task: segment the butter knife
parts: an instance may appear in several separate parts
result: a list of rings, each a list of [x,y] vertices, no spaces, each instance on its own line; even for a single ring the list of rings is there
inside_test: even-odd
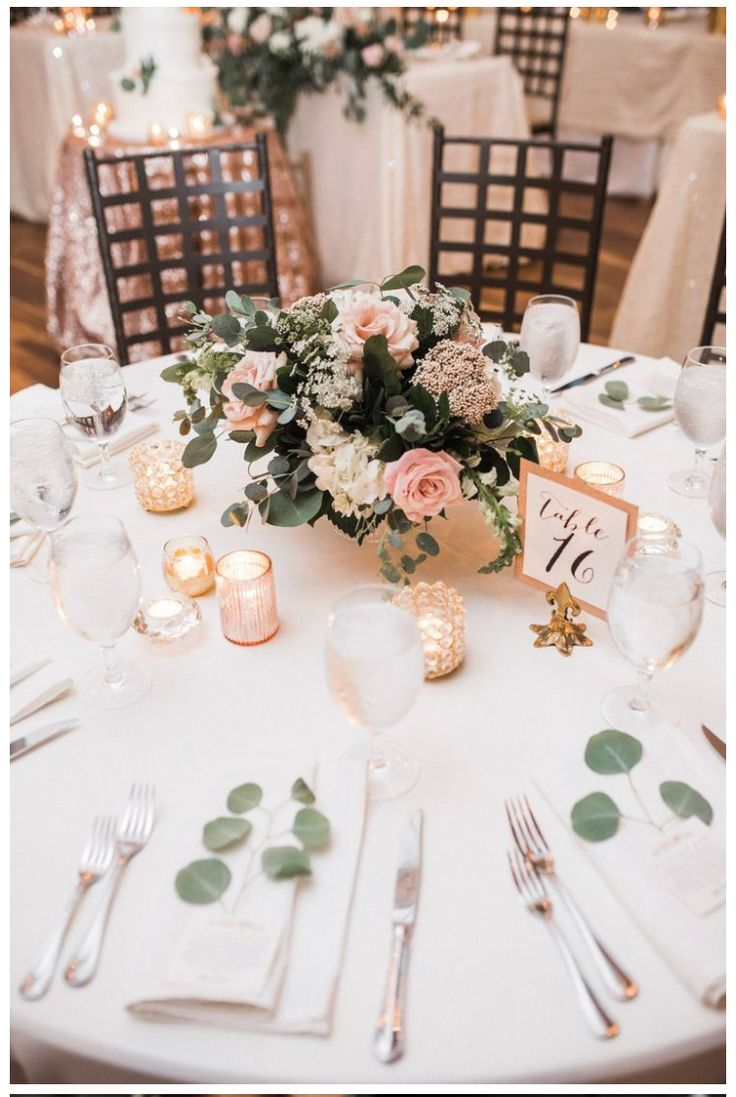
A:
[[[79,720],[74,717],[47,725],[30,732],[24,736],[10,742],[10,757],[11,761],[68,731],[78,726]]]
[[[574,387],[585,384],[621,367],[629,364],[635,361],[635,356],[631,355],[627,355],[595,371],[590,372],[580,377],[567,382],[550,390],[554,395]]]
[[[725,761],[726,758],[726,744],[710,729],[706,726],[701,724],[702,730],[706,739],[709,743]]]
[[[396,879],[392,920],[393,929],[391,955],[384,999],[374,1037],[373,1047],[376,1058],[387,1063],[399,1059],[404,1053],[404,1019],[409,943],[416,916],[421,869],[422,833],[423,816],[421,809],[410,820],[400,842],[398,871]]]

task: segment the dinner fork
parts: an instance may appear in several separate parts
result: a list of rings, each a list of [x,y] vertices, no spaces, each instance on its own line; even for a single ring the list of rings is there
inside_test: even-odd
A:
[[[56,929],[50,938],[41,958],[26,976],[19,987],[19,992],[25,1000],[36,1000],[46,993],[53,977],[64,940],[83,897],[92,885],[105,875],[112,864],[115,848],[115,819],[111,816],[97,816],[94,821],[91,835],[82,853],[78,870],[79,878],[73,894],[65,908]]]
[[[115,863],[104,885],[104,890],[99,909],[66,969],[65,978],[68,984],[77,987],[85,985],[92,979],[97,969],[109,913],[118,883],[127,864],[146,844],[152,831],[154,820],[154,786],[136,783],[132,787],[115,839]]]
[[[549,898],[542,878],[524,856],[515,851],[507,854],[512,877],[522,902],[528,911],[545,922],[561,953],[572,982],[579,1003],[591,1030],[598,1038],[611,1039],[619,1034],[619,1027],[607,1013],[587,981],[562,931],[554,920],[553,905]]]
[[[594,933],[576,902],[557,874],[553,855],[526,797],[515,796],[505,800],[506,813],[514,841],[523,858],[529,861],[535,870],[550,879],[571,915],[598,971],[608,991],[619,1000],[630,1000],[637,996],[639,987],[622,969]]]

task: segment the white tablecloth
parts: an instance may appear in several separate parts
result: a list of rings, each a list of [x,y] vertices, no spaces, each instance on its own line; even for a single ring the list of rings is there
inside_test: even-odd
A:
[[[104,29],[74,37],[67,37],[27,22],[22,22],[10,28],[10,211],[32,221],[46,221],[56,168],[59,145],[67,132],[74,114],[80,114],[86,122],[92,103],[110,97],[109,75],[122,61],[122,39],[119,33]]]
[[[535,650],[529,623],[546,620],[550,610],[540,592],[503,576],[479,576],[474,569],[485,559],[487,535],[472,506],[457,508],[438,534],[450,542],[422,578],[441,577],[459,588],[467,600],[467,660],[456,675],[427,684],[396,736],[414,752],[423,767],[419,783],[407,797],[370,809],[332,1035],[328,1038],[272,1036],[137,1020],[123,1010],[159,890],[173,886],[158,867],[166,827],[155,829],[150,847],[131,863],[113,911],[100,972],[88,989],[70,990],[58,977],[46,998],[36,1003],[12,1000],[12,1047],[33,1083],[63,1084],[165,1079],[191,1083],[306,1084],[551,1083],[590,1082],[641,1074],[656,1066],[677,1082],[676,1060],[716,1049],[724,1042],[724,1016],[701,1006],[669,970],[601,880],[570,832],[539,802],[537,806],[558,857],[596,929],[642,985],[637,1001],[610,1006],[623,1028],[619,1039],[603,1044],[589,1036],[547,936],[521,909],[507,873],[503,797],[525,786],[561,746],[581,745],[602,726],[599,703],[608,690],[633,678],[633,671],[615,651],[603,622],[586,614],[593,646],[563,660],[553,649]],[[164,516],[142,512],[128,488],[109,494],[80,490],[74,513],[112,511],[124,521],[141,561],[145,594],[163,591],[160,563],[162,543],[172,535],[196,532],[208,535],[216,556],[244,543],[265,549],[273,558],[282,628],[271,642],[253,649],[234,648],[221,637],[215,595],[200,599],[204,623],[192,649],[155,649],[134,632],[123,637],[122,652],[147,659],[154,675],[153,691],[135,707],[109,713],[82,708],[83,726],[12,765],[12,910],[11,986],[17,987],[57,918],[94,813],[119,809],[133,779],[155,781],[162,821],[187,814],[196,773],[227,753],[316,749],[334,755],[361,738],[333,706],[324,683],[322,649],[328,605],[342,590],[376,576],[374,546],[358,547],[329,528],[224,530],[218,520],[244,480],[240,449],[226,444],[211,463],[195,471],[197,498],[190,510]],[[706,571],[723,566],[725,547],[709,521],[705,500],[688,500],[667,490],[666,475],[691,460],[691,446],[669,425],[632,441],[590,427],[574,444],[571,460],[606,457],[625,466],[629,500],[673,517],[702,550]],[[371,1054],[371,1038],[385,978],[398,834],[419,806],[425,811],[424,872],[409,979],[406,1055],[393,1066],[381,1066]],[[700,721],[724,730],[724,611],[707,603],[700,637],[660,685],[684,708],[684,732],[709,764],[722,766],[700,734]],[[98,657],[95,649],[61,624],[48,591],[19,572],[12,575],[13,625],[76,674]],[[164,424],[177,405],[177,389],[157,381],[159,363],[126,367],[130,390],[156,393],[155,410]],[[612,358],[610,349],[583,346],[576,368],[581,373]]]
[[[629,271],[612,329],[611,342],[651,356],[668,355],[680,361],[688,349],[699,344],[720,240],[726,201],[726,122],[714,111],[690,118],[683,124],[673,144],[656,203]]]
[[[306,156],[322,283],[328,286],[356,276],[374,280],[399,271],[411,263],[428,264],[429,253],[432,135],[424,121],[411,124],[373,88],[369,95],[366,120],[361,124],[344,119],[342,112],[344,97],[335,90],[320,96],[303,96],[289,130],[287,145],[293,159]],[[529,135],[520,80],[508,58],[482,58],[462,61],[445,60],[413,62],[405,78],[408,89],[425,104],[427,117],[435,117],[445,126],[449,135],[523,138]]]

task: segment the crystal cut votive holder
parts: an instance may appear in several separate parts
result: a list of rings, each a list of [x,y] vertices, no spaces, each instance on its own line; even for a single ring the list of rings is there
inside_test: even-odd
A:
[[[588,486],[612,496],[617,497],[621,495],[625,478],[624,469],[617,465],[604,461],[595,460],[581,463],[575,467],[573,476]]]
[[[236,645],[249,646],[260,644],[270,639],[276,632],[279,626],[272,562],[266,554],[256,550],[236,550],[219,558],[216,565],[216,588],[219,604],[222,631],[225,638]]]
[[[193,597],[198,597],[206,593],[215,585],[215,566],[213,556],[207,539],[202,536],[190,535],[169,539],[164,545],[162,567],[165,580],[171,590]]]
[[[184,467],[181,459],[185,445],[177,440],[165,439],[140,444],[134,447],[129,457],[137,500],[144,509],[154,512],[165,512],[188,507],[194,498],[193,476],[191,470]]]
[[[542,429],[541,434],[537,436],[536,441],[539,464],[543,467],[561,474],[566,474],[570,447],[568,443],[554,439],[547,433],[546,429]],[[557,409],[551,408],[549,414],[573,427],[573,421],[564,413]]]
[[[152,642],[162,645],[181,639],[193,631],[200,624],[201,616],[199,608],[193,600],[185,595],[170,593],[143,600],[133,623],[134,628],[142,635],[147,636]]]
[[[424,678],[431,679],[441,677],[455,670],[463,661],[465,654],[465,611],[464,600],[458,591],[439,581],[432,584],[421,582],[403,589],[395,595],[393,600],[396,605],[409,610],[415,615],[423,642],[424,652]]]

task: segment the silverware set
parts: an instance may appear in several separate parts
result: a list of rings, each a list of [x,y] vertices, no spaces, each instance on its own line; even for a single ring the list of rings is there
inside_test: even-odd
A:
[[[155,818],[155,789],[151,784],[135,783],[119,823],[110,815],[98,816],[94,821],[90,837],[82,852],[78,872],[78,882],[57,926],[39,960],[22,981],[18,991],[25,1000],[36,1000],[46,993],[54,975],[62,948],[85,894],[95,883],[102,882],[103,895],[95,915],[66,968],[65,979],[70,986],[83,986],[90,982],[97,970],[110,909],[123,871],[132,858],[143,849],[151,835]]]
[[[638,986],[617,962],[593,931],[579,906],[556,872],[554,857],[525,795],[507,798],[505,804],[506,814],[515,847],[508,855],[510,872],[522,903],[530,913],[544,921],[561,953],[583,1013],[594,1035],[608,1040],[619,1034],[619,1026],[609,1016],[584,974],[569,943],[567,936],[555,918],[555,907],[550,896],[550,890],[567,910],[600,978],[609,994],[621,1001],[632,1000],[638,993]]]
[[[147,408],[156,401],[156,397],[148,397],[147,393],[129,394],[127,400],[127,410],[135,412]]]

